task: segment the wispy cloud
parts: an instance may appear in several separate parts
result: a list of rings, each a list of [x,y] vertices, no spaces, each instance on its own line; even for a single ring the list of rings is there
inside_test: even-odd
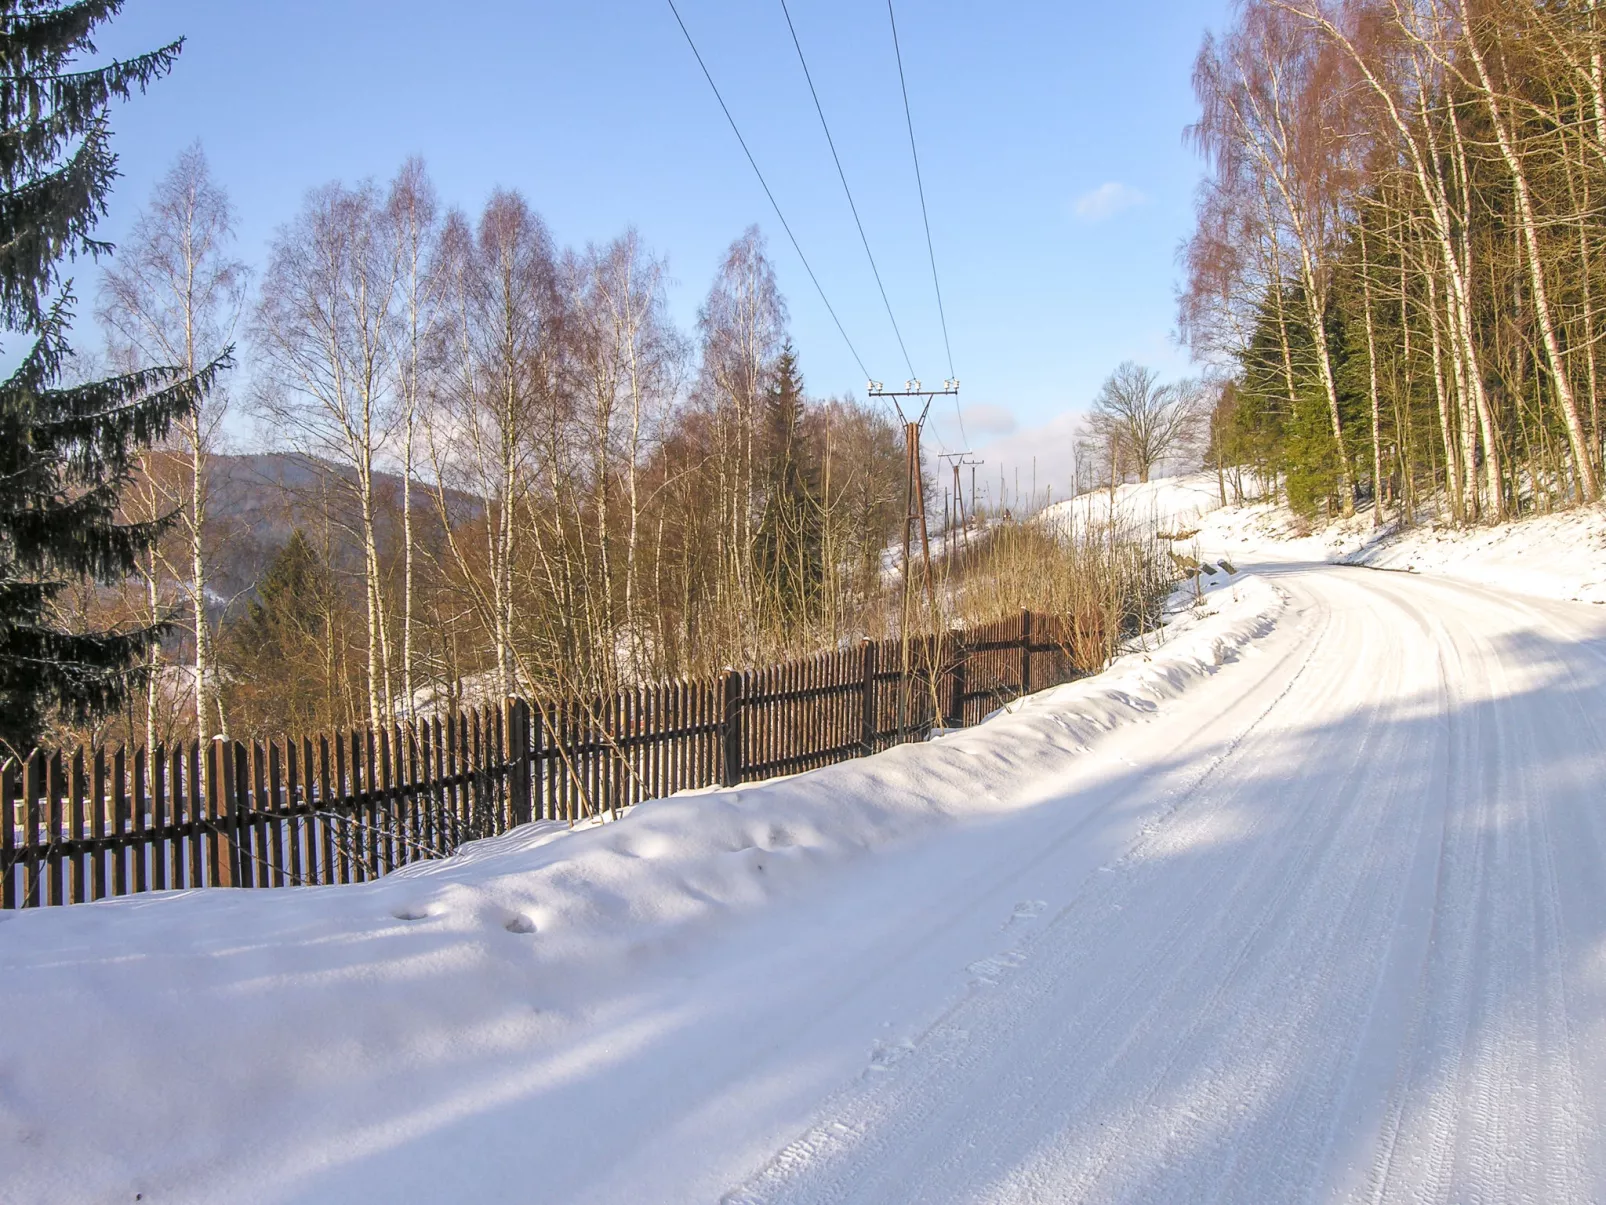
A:
[[[1006,435],[1016,430],[1018,425],[1015,415],[1006,406],[990,403],[976,403],[963,408],[964,421],[969,431],[986,435]]]
[[[1107,219],[1121,212],[1145,204],[1148,198],[1140,190],[1119,182],[1109,181],[1079,196],[1074,202],[1073,209],[1076,216],[1083,221],[1096,222]]]

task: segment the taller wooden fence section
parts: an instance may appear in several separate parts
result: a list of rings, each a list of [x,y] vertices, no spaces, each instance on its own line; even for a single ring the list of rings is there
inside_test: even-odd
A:
[[[1012,619],[938,637],[863,643],[859,648],[722,676],[630,688],[604,699],[521,700],[406,725],[303,738],[129,750],[41,751],[0,771],[0,908],[60,905],[148,891],[205,886],[270,887],[367,881],[415,860],[445,856],[462,844],[537,819],[573,822],[688,788],[735,784],[813,769],[924,738],[935,726],[966,727],[1011,698],[1076,677],[1068,621],[1027,611]]]

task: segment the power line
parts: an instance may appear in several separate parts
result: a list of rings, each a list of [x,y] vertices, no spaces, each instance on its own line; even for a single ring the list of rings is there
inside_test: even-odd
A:
[[[893,0],[888,0],[888,10],[904,105],[911,149],[928,248],[928,252],[948,363],[950,379],[955,377],[951,348],[935,258],[934,249],[912,121],[912,116],[897,31]],[[969,442],[964,430],[962,415],[956,396],[955,407],[963,443]]]
[[[776,215],[841,335],[864,376],[868,379],[870,375],[830,302],[755,160],[716,84],[673,0],[666,0],[693,54],[774,210]]]
[[[802,48],[785,0],[779,0],[820,120],[842,185],[875,279],[911,378],[916,375],[871,249],[832,136]]]

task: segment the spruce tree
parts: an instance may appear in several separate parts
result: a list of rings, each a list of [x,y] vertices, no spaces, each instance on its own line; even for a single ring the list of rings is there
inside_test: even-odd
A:
[[[85,384],[62,385],[74,293],[61,268],[67,260],[106,253],[111,247],[90,237],[118,171],[109,144],[108,107],[170,71],[182,43],[100,67],[83,67],[79,60],[96,52],[90,34],[122,8],[122,0],[0,0],[0,325],[32,341],[18,368],[0,386],[0,741],[16,754],[29,751],[54,713],[75,722],[114,709],[138,678],[137,663],[167,628],[164,624],[96,631],[69,631],[56,620],[53,604],[71,580],[88,578],[108,584],[132,572],[141,553],[159,537],[166,522],[119,523],[118,504],[138,451],[159,439],[205,395],[223,361],[190,376],[177,367],[159,367]]]
[[[331,621],[339,602],[338,588],[327,562],[297,527],[272,560],[244,614],[226,628],[221,650],[224,662],[238,678],[233,697],[245,719],[253,725],[274,732],[304,731],[334,723],[333,675],[316,671],[330,657],[338,633]],[[298,672],[285,675],[284,666],[297,666]]]
[[[804,619],[819,590],[823,572],[818,474],[803,426],[806,410],[803,383],[792,344],[788,339],[777,362],[774,383],[766,397],[761,441],[766,456],[765,500],[756,547],[758,564],[770,586],[782,619],[791,624]]]

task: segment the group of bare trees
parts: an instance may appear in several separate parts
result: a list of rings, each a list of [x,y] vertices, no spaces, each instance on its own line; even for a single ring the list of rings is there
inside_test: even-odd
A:
[[[1157,467],[1165,463],[1196,463],[1198,437],[1210,387],[1199,379],[1162,382],[1156,370],[1126,360],[1103,383],[1090,408],[1085,433],[1078,443],[1079,489],[1118,484],[1130,477],[1146,484]]]
[[[814,649],[886,628],[882,556],[904,513],[901,433],[885,414],[850,401],[808,400],[786,333],[787,312],[756,228],[733,242],[689,336],[667,314],[667,267],[632,230],[604,245],[561,249],[522,195],[498,190],[475,215],[441,204],[421,163],[409,160],[389,183],[319,187],[274,238],[257,282],[233,256],[230,206],[197,147],[162,182],[104,279],[100,314],[114,356],[193,366],[238,341],[235,403],[256,418],[279,467],[248,486],[277,500],[281,537],[244,588],[225,596],[212,586],[213,563],[242,532],[240,518],[213,512],[221,455],[223,394],[147,462],[129,509],[180,519],[120,605],[181,622],[144,699],[119,721],[137,741],[217,732],[391,723],[465,700],[525,692],[597,695],[628,682],[709,670],[733,661]]]
[[[1541,4],[1531,0],[1245,0],[1231,30],[1204,43],[1194,73],[1202,114],[1191,134],[1212,168],[1200,194],[1198,227],[1187,249],[1181,325],[1197,353],[1235,365],[1236,378],[1217,406],[1211,448],[1286,489],[1295,506],[1352,513],[1358,496],[1409,514],[1432,493],[1458,521],[1495,521],[1517,510],[1598,498],[1602,465],[1599,389],[1606,149],[1606,36],[1596,4]]]

